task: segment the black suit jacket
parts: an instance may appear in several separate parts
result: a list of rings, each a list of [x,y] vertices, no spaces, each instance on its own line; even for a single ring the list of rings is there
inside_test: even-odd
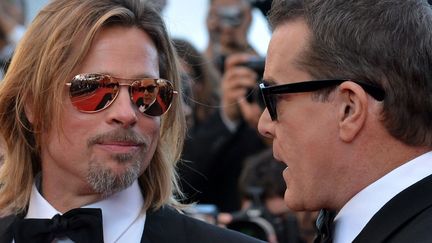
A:
[[[263,242],[243,234],[208,224],[179,213],[173,209],[168,207],[164,207],[156,211],[147,213],[145,225],[141,243],[191,243],[195,242],[200,243],[258,243]],[[23,217],[23,215],[19,216],[11,216],[0,219],[0,243],[11,243],[13,238],[12,231],[12,224],[17,217]]]
[[[411,186],[397,195],[382,207],[372,218],[356,238],[353,243],[379,242],[404,243],[409,242],[421,243],[432,242],[432,175],[429,176]]]

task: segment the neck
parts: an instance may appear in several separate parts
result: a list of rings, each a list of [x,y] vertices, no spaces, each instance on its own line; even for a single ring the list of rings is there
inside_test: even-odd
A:
[[[98,201],[104,198],[99,193],[95,193],[92,189],[88,187],[87,183],[83,183],[82,187],[77,187],[76,184],[72,184],[62,183],[61,188],[58,183],[53,183],[47,178],[43,178],[39,191],[44,198],[57,210],[62,213],[64,213],[72,209],[81,207]]]
[[[400,166],[425,153],[432,149],[429,147],[415,147],[407,145],[395,139],[390,139],[385,142],[382,142],[374,144],[372,140],[368,146],[356,154],[350,154],[350,158],[346,158],[347,163],[350,159],[352,164],[356,164],[356,170],[346,170],[352,176],[346,176],[346,181],[342,183],[341,182],[342,188],[335,189],[342,192],[337,205],[333,205],[332,209],[339,210],[353,197],[362,190],[371,184],[383,177],[387,174]]]

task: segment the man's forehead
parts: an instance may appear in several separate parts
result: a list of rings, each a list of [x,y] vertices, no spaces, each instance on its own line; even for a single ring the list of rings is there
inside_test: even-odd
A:
[[[287,72],[293,79],[297,79],[294,77],[304,75],[300,64],[303,59],[304,53],[308,45],[310,34],[309,29],[306,24],[302,19],[297,19],[299,20],[288,21],[278,26],[273,33],[269,46],[267,54],[264,78],[269,81],[274,80],[287,80]]]
[[[268,52],[271,52],[271,55],[280,55],[281,51],[285,51],[290,55],[294,55],[299,54],[307,47],[310,40],[311,36],[310,30],[306,23],[303,19],[299,18],[294,20],[287,21],[277,26],[274,31],[270,43]]]
[[[212,0],[211,3],[212,6],[232,6],[245,5],[247,3],[246,0]]]

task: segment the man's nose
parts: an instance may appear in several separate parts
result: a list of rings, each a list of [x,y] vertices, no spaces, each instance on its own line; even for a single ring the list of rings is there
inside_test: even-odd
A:
[[[120,87],[119,93],[111,106],[107,109],[108,115],[107,119],[109,124],[118,124],[125,128],[132,126],[137,122],[138,118],[138,110],[135,106],[131,101],[130,95],[127,87]]]
[[[270,115],[267,108],[266,108],[260,117],[258,125],[258,130],[260,134],[267,138],[273,138],[274,136],[274,123],[271,119]]]

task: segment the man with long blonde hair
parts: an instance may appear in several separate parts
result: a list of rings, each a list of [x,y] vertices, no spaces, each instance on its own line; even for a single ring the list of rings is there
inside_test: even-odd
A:
[[[69,0],[54,0],[39,13],[19,45],[0,89],[0,130],[5,142],[5,159],[0,171],[0,242],[135,242],[256,242],[253,238],[212,226],[183,215],[177,212],[182,206],[173,195],[181,195],[177,185],[175,168],[182,146],[185,128],[184,118],[181,109],[181,95],[177,70],[177,61],[163,22],[157,12],[144,1],[136,0],[97,0],[91,1]],[[139,110],[138,101],[143,98],[145,91],[154,93],[154,99],[148,107]]]

